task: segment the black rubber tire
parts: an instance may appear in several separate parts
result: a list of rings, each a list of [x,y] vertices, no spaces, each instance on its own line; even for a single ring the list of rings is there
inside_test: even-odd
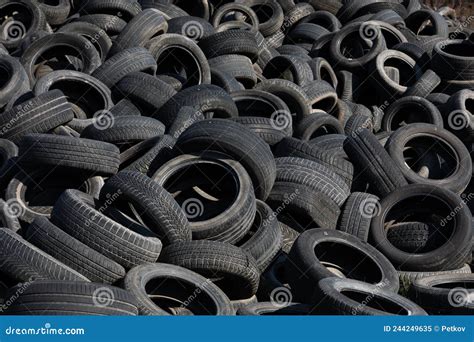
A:
[[[185,213],[171,195],[164,188],[142,173],[127,171],[121,171],[107,181],[101,191],[100,198],[104,202],[115,195],[115,199],[112,205],[117,208],[122,204],[131,203],[135,208],[139,217],[145,222],[147,227],[158,235],[165,246],[170,244],[188,241],[191,241],[191,231],[188,220]]]
[[[472,42],[457,39],[453,40],[443,41],[436,44],[434,48],[432,60],[432,69],[444,80],[461,80],[468,81],[474,79],[474,61],[472,57],[465,56],[465,51],[471,51],[472,47]]]
[[[120,51],[135,47],[144,47],[147,42],[153,37],[166,32],[168,27],[167,23],[161,12],[155,9],[145,9],[137,14],[124,28],[121,32],[119,36],[115,38],[113,45],[109,51],[109,55],[112,56],[120,52]]]
[[[266,202],[278,213],[279,220],[285,222],[288,218],[292,219],[291,228],[299,232],[312,228],[320,227],[326,229],[335,229],[340,212],[340,210],[336,203],[329,197],[321,192],[300,184],[277,182],[274,186]]]
[[[194,124],[180,136],[175,149],[184,153],[189,153],[206,150],[211,147],[213,150],[225,153],[238,160],[245,167],[251,178],[258,199],[265,200],[270,192],[275,180],[276,172],[275,161],[269,147],[262,139],[240,124],[227,120],[214,119],[200,121]]]
[[[106,14],[91,14],[87,15],[82,15],[75,20],[75,22],[85,22],[99,26],[103,30],[105,31],[108,36],[112,37],[118,35],[124,29],[127,24],[122,18],[114,15]]]
[[[319,303],[320,310],[326,314],[347,315],[361,315],[370,316],[393,315],[426,316],[427,314],[422,308],[408,299],[397,294],[386,290],[386,289],[359,281],[355,281],[350,279],[344,279],[334,277],[321,280],[319,284],[321,291],[322,302]],[[355,300],[347,295],[349,293],[360,300]],[[384,303],[388,308],[384,310],[380,303]],[[374,304],[370,305],[373,300]]]
[[[383,116],[382,123],[382,130],[389,132],[392,132],[405,125],[423,122],[435,125],[443,129],[443,118],[439,110],[429,101],[424,98],[416,96],[405,96],[390,104]]]
[[[474,305],[470,299],[472,295],[472,285],[474,282],[474,276],[471,274],[461,274],[455,275],[451,274],[449,275],[440,275],[422,278],[415,281],[409,292],[409,297],[419,305],[427,310],[428,313],[436,315],[472,315],[474,312]]]
[[[224,55],[213,58],[208,61],[211,68],[217,70],[233,77],[248,89],[254,88],[257,82],[257,76],[254,69],[251,61],[248,57],[240,55]]]
[[[437,12],[433,10],[429,9],[421,9],[411,13],[408,17],[405,18],[405,22],[407,27],[418,36],[439,36],[444,38],[448,38],[448,26],[446,20]],[[420,31],[421,27],[425,26],[424,23],[428,20],[432,23],[427,27],[427,32],[423,32],[426,28]]]
[[[339,230],[355,236],[364,241],[367,241],[369,236],[369,231],[372,217],[376,216],[379,209],[379,198],[369,193],[353,192],[348,198],[344,205],[337,228]]]
[[[98,79],[110,88],[116,84],[127,75],[134,72],[146,72],[155,75],[157,67],[156,61],[149,51],[141,47],[136,47],[121,51],[105,61],[102,65],[95,70],[92,76]]]
[[[94,198],[75,190],[66,190],[58,200],[54,208],[51,219],[53,223],[59,227],[65,232],[107,257],[115,261],[128,269],[144,263],[151,263],[157,260],[162,248],[162,243],[158,238],[141,235],[119,224],[102,214],[100,210],[103,206],[98,209],[94,209]]]
[[[372,246],[352,235],[335,230],[319,229],[311,229],[301,234],[295,242],[288,256],[289,260],[285,265],[288,278],[295,299],[304,302],[311,302],[317,292],[318,282],[322,279],[336,276],[336,274],[341,274],[348,278],[362,281],[393,292],[397,292],[399,287],[398,274],[387,258]]]
[[[120,160],[118,148],[111,144],[87,139],[81,139],[65,136],[57,136],[45,134],[30,134],[23,137],[19,145],[21,163],[30,167],[37,167],[41,165],[52,168],[58,168],[71,169],[92,172],[98,175],[112,175],[118,172]],[[97,160],[102,161],[97,164]]]
[[[404,95],[405,96],[417,96],[422,98],[426,98],[430,94],[441,84],[441,79],[433,70],[429,69],[424,72],[424,73],[412,86],[408,88]]]
[[[259,25],[259,19],[253,9],[245,3],[228,2],[223,4],[217,8],[213,14],[212,23],[216,30],[221,32],[227,30],[227,27],[248,27],[252,31],[258,31]],[[239,15],[245,16],[245,21],[243,22],[238,20],[230,21],[224,21],[232,12],[237,20]]]
[[[236,122],[246,127],[265,141],[268,145],[273,146],[277,144],[286,137],[292,136],[289,133],[276,127],[274,119],[269,118],[257,117],[250,117],[239,117],[232,119]]]
[[[9,290],[10,298],[16,294],[17,299],[14,302],[7,310],[7,315],[42,315],[47,316],[52,315],[71,316],[69,315],[80,316],[86,315],[109,316],[135,316],[138,314],[137,301],[131,293],[122,289],[102,284],[80,282],[64,281],[37,281],[19,284]]]
[[[312,146],[316,146],[330,154],[334,155],[337,157],[347,160],[349,159],[343,148],[346,137],[344,134],[327,134],[308,141],[307,143]]]
[[[416,272],[402,271],[398,271],[400,282],[400,288],[399,293],[403,295],[407,295],[409,290],[415,281],[422,278],[434,276],[439,275],[447,275],[468,274],[472,274],[471,270],[470,265],[466,264],[458,269],[446,271],[430,272]]]
[[[36,218],[26,231],[25,238],[30,242],[61,262],[70,267],[94,282],[110,284],[115,282],[125,276],[125,269],[120,265],[92,249],[64,232],[45,218]]]
[[[205,119],[203,113],[196,109],[192,107],[182,107],[177,114],[175,119],[171,125],[167,129],[167,133],[174,138],[178,139],[181,134],[194,123]]]
[[[422,252],[426,246],[428,242],[430,233],[430,225],[420,222],[404,222],[389,226],[387,230],[387,238],[393,246],[394,245],[397,249],[399,249],[409,253],[413,253]]]
[[[298,122],[311,114],[312,110],[309,98],[303,88],[292,82],[284,79],[268,79],[258,83],[254,88],[255,89],[268,92],[278,97],[285,102],[294,117],[293,121]]]
[[[321,163],[306,159],[291,157],[276,158],[277,173],[276,178],[276,182],[294,183],[304,185],[328,195],[339,207],[343,204],[350,193],[349,186],[331,169]]]
[[[73,113],[71,107],[63,93],[58,90],[53,90],[22,103],[3,113],[0,118],[0,126],[4,128],[0,132],[0,137],[11,140],[12,142],[17,143],[26,135],[30,133],[45,133],[69,121],[73,118]]]
[[[300,86],[304,86],[310,83],[314,77],[311,69],[304,59],[296,56],[282,55],[275,57],[269,61],[263,70],[263,76],[268,79],[285,79],[294,83]]]
[[[6,228],[0,228],[0,235],[1,252],[0,253],[1,265],[0,269],[2,273],[7,275],[11,278],[21,282],[30,281],[40,279],[83,281],[89,281],[87,278],[44,252],[25,240],[19,235],[11,230]]]
[[[348,136],[344,145],[344,149],[354,164],[367,179],[373,187],[375,195],[382,197],[407,184],[402,172],[384,149],[375,136],[368,129],[360,129]]]
[[[176,194],[176,200],[190,221],[190,226],[193,240],[209,240],[225,242],[233,244],[242,239],[250,230],[256,214],[256,206],[255,197],[250,177],[241,164],[220,153],[206,152],[196,155],[187,154],[179,156],[167,162],[151,178],[171,193]],[[217,206],[215,201],[209,202],[207,195],[222,200],[229,201],[227,207]],[[178,181],[186,178],[193,174],[195,178],[182,182]],[[206,195],[194,190],[196,187],[202,190]],[[216,171],[219,176],[211,174]],[[225,176],[220,176],[220,172]]]
[[[52,50],[58,53],[56,56],[64,56],[61,52],[63,48],[71,49],[81,61],[80,66],[80,70],[76,70],[87,74],[91,74],[98,68],[101,63],[101,59],[98,51],[93,46],[92,47],[87,39],[77,34],[65,33],[60,32],[45,36],[33,42],[23,53],[20,59],[28,75],[31,85],[33,86],[37,79],[36,73],[38,65],[40,65],[41,58],[44,53]],[[89,46],[91,48],[85,48]]]
[[[299,316],[312,315],[317,314],[317,309],[309,304],[287,303],[283,305],[279,303],[267,302],[258,302],[258,303],[246,305],[238,310],[237,313],[238,316],[277,316],[281,315],[290,316]]]
[[[163,0],[140,0],[143,9],[153,8],[159,10],[167,21],[173,18],[177,18],[185,16],[189,16],[189,14],[185,11],[179,7],[171,3],[163,3]]]
[[[141,315],[169,315],[165,308],[159,307],[153,300],[149,298],[148,291],[153,290],[153,294],[158,297],[171,298],[176,302],[181,302],[183,307],[190,310],[193,315],[233,315],[233,310],[232,305],[226,295],[219,288],[206,278],[190,270],[178,266],[160,263],[137,266],[129,271],[124,281],[124,287],[134,295],[138,302],[139,311]],[[159,280],[159,287],[150,288],[150,285],[158,283]]]
[[[11,24],[9,26],[5,26],[7,37],[8,39],[0,38],[0,43],[8,50],[12,51],[20,47],[23,43],[27,41],[45,26],[46,22],[45,16],[38,2],[29,0],[16,0],[13,2],[10,0],[2,0],[0,3],[0,14],[6,18],[9,17],[13,18],[13,16],[21,18],[19,21],[22,25],[16,24],[17,25]],[[17,38],[15,32],[19,27],[22,31],[22,36]],[[26,13],[22,13],[19,9],[23,9]]]
[[[252,226],[248,234],[235,245],[252,255],[256,261],[258,267],[261,272],[270,264],[281,248],[282,242],[282,232],[279,223],[273,210],[264,202],[257,200],[256,205],[256,216]]]
[[[262,35],[266,37],[271,35],[275,33],[280,29],[284,22],[284,12],[281,6],[278,2],[270,2],[266,0],[245,0],[244,4],[246,4],[252,9],[253,9],[259,19],[259,24],[258,29]]]
[[[81,138],[89,139],[99,141],[110,143],[116,145],[136,143],[149,139],[163,136],[165,132],[165,126],[158,120],[151,118],[139,116],[122,116],[114,119],[113,125],[109,127],[100,127],[97,125],[90,125],[84,129],[81,134]]]
[[[21,63],[15,58],[11,57],[7,55],[2,55],[0,58],[0,69],[5,76],[4,83],[0,91],[0,107],[4,107],[10,102],[15,101],[30,90],[30,85],[27,73]]]
[[[130,101],[124,98],[116,103],[113,107],[111,107],[109,111],[114,117],[127,116],[141,116],[141,113],[139,109]]]
[[[158,114],[158,119],[164,123],[166,127],[169,127],[174,121],[179,110],[183,107],[192,107],[196,110],[201,112],[206,118],[210,118],[211,114],[215,118],[232,118],[238,116],[238,110],[230,95],[217,85],[205,85],[193,86],[185,89],[179,92],[175,95],[166,103],[162,106]]]
[[[410,124],[395,131],[390,137],[386,145],[386,149],[393,160],[409,183],[426,184],[431,184],[454,192],[460,194],[467,188],[472,176],[472,161],[469,152],[464,144],[454,135],[448,131],[434,125],[426,124]],[[442,153],[447,153],[447,157],[455,159],[450,163],[446,159],[442,169],[450,168],[444,174],[427,178],[422,176],[408,165],[404,154],[409,147],[409,142],[424,137],[431,139],[430,144],[430,151],[423,152],[423,158],[427,158],[431,150],[436,154],[433,158],[437,160],[444,157],[436,152],[436,144]],[[421,149],[426,145],[422,144]]]
[[[325,113],[314,113],[301,121],[296,125],[295,132],[294,136],[302,140],[307,141],[311,140],[323,135],[330,134],[344,134],[344,129],[339,121],[334,117]]]
[[[88,0],[81,8],[81,13],[84,14],[110,14],[118,16],[122,18],[128,23],[132,18],[140,13],[142,9],[138,1],[134,0],[131,1],[127,0]]]
[[[226,243],[214,241],[192,241],[174,244],[164,248],[160,258],[160,262],[174,264],[191,270],[211,279],[217,285],[226,293],[231,300],[245,299],[251,297],[256,293],[258,286],[260,274],[256,262],[252,256],[238,247]]]
[[[211,68],[211,84],[215,85],[225,90],[230,94],[235,91],[239,91],[245,89],[243,85],[230,75],[214,68]]]
[[[208,58],[212,58],[223,55],[232,54],[237,54],[247,56],[254,62],[258,59],[259,50],[255,36],[252,32],[241,30],[231,30],[216,33],[200,40],[199,46],[207,57]]]
[[[149,41],[146,46],[157,62],[157,74],[166,74],[172,76],[184,77],[183,86],[184,88],[192,86],[211,83],[211,73],[208,61],[204,53],[193,40],[184,36],[177,34],[163,34]],[[173,65],[169,65],[171,61]]]
[[[274,155],[277,157],[295,157],[314,161],[323,165],[335,173],[350,187],[351,186],[354,174],[354,167],[349,161],[342,159],[317,147],[311,145],[304,141],[292,138],[285,138],[277,145],[274,151]]]
[[[78,21],[74,22],[71,22],[61,27],[58,31],[59,32],[71,33],[80,35],[88,40],[91,46],[94,46],[99,53],[102,63],[106,60],[107,55],[109,51],[112,46],[112,41],[110,37],[104,32],[102,28],[94,24],[87,22]],[[85,46],[87,48],[90,46]]]
[[[431,185],[421,184],[413,184],[399,188],[391,193],[380,202],[380,210],[378,215],[372,219],[370,231],[370,240],[393,264],[398,269],[406,271],[439,271],[456,269],[462,267],[466,262],[471,254],[472,246],[472,233],[471,222],[472,218],[469,210],[460,197],[448,190]],[[453,213],[453,231],[442,246],[426,253],[412,254],[402,251],[393,246],[387,238],[385,225],[387,215],[395,206],[401,210],[408,205],[413,214],[423,210],[423,202],[431,200],[443,205],[444,210],[448,213]],[[412,209],[409,198],[417,198],[417,209]],[[430,205],[435,205],[432,201]]]
[[[338,99],[337,94],[335,90],[328,82],[324,81],[319,81],[315,80],[317,81],[312,81],[305,85],[303,88],[310,100],[311,107],[313,108],[313,111],[323,111],[329,113],[336,107]]]

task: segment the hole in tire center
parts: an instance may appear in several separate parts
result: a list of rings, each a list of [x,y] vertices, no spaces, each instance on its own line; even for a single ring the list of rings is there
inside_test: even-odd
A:
[[[458,166],[458,161],[452,148],[442,140],[431,136],[426,136],[422,137],[418,137],[408,140],[404,147],[403,154],[406,165],[414,172],[418,173],[421,168],[425,166],[429,169],[428,179],[438,180],[445,179],[453,175]]]
[[[44,66],[49,66],[53,70],[67,70],[84,71],[84,63],[82,59],[81,52],[77,50],[70,46],[67,46],[59,43],[53,47],[47,49],[42,53],[38,56],[34,62],[34,66],[35,74],[39,67]]]
[[[333,268],[337,266],[338,270],[342,272],[347,278],[354,279],[373,284],[376,284],[382,281],[382,274],[377,264],[369,257],[364,253],[346,244],[333,241],[325,241],[317,244],[314,248],[315,255],[322,264]]]
[[[405,126],[412,123],[428,123],[433,124],[431,115],[427,108],[423,106],[417,105],[410,103],[405,103],[400,105],[396,112],[392,115],[390,125],[390,130],[394,131],[401,127]]]
[[[165,277],[164,276],[150,280],[145,286],[145,290],[150,299],[158,306],[169,313],[171,313],[170,308],[177,307],[184,307],[190,310],[196,315],[215,315],[217,312],[217,308],[211,297],[203,290],[183,280]]]
[[[62,79],[54,82],[51,86],[49,90],[57,89],[62,91],[70,102],[78,107],[86,114],[87,118],[92,118],[94,114],[105,109],[106,105],[105,100],[97,88],[85,81],[81,81],[73,79]]]
[[[178,46],[170,46],[161,54],[157,60],[157,75],[163,74],[178,75],[186,80],[185,85],[198,85],[201,81],[201,69],[198,63],[190,52],[185,48]]]
[[[278,110],[270,103],[266,101],[252,98],[236,98],[234,100],[239,112],[239,116],[252,117],[260,117],[269,118]]]
[[[252,11],[253,9],[255,13],[256,14],[260,24],[266,23],[268,21],[272,18],[274,14],[273,10],[270,5],[264,4],[260,4],[262,5],[256,5],[251,7]]]
[[[340,46],[340,50],[343,56],[349,59],[357,59],[363,57],[371,48],[361,37],[359,31],[355,31],[350,33],[342,39]]]
[[[447,54],[464,57],[474,57],[474,47],[472,43],[455,43],[451,44],[447,44],[442,51]]]
[[[349,298],[370,308],[398,315],[408,315],[408,311],[403,307],[395,302],[372,293],[367,293],[354,290],[344,290],[340,292],[340,293]]]
[[[2,89],[6,87],[10,82],[12,78],[14,71],[9,64],[0,64],[0,89]]]
[[[399,77],[400,79],[398,83],[403,86],[410,86],[415,83],[417,79],[417,75],[414,68],[409,64],[403,60],[399,58],[395,57],[388,57],[383,64],[384,68],[388,67],[395,68],[399,70]]]
[[[240,191],[240,185],[235,175],[228,168],[210,161],[200,160],[199,162],[189,165],[182,166],[171,175],[165,182],[163,187],[175,197],[175,199],[181,207],[186,207],[186,204],[197,203],[197,212],[188,212],[188,218],[190,222],[197,222],[211,219],[221,214],[227,209],[233,205]]]

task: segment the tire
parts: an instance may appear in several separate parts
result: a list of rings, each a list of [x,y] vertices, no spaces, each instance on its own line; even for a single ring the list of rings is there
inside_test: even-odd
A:
[[[69,169],[92,172],[98,175],[112,175],[118,172],[119,164],[119,152],[118,148],[111,144],[87,139],[80,139],[72,137],[62,136],[56,136],[44,134],[30,134],[23,137],[19,145],[19,154],[22,164],[30,167],[37,167],[41,165],[52,168]],[[99,159],[101,163],[97,163]]]
[[[311,23],[300,23],[294,27],[289,33],[286,38],[286,41],[293,44],[303,43],[308,43],[312,45],[320,38],[327,34],[331,32],[323,27],[319,25]]]
[[[141,11],[141,7],[138,2],[134,0],[130,1],[126,0],[90,0],[85,3],[81,9],[81,14],[103,14],[112,14],[123,18],[127,22],[131,21],[134,16],[138,15]]]
[[[398,274],[387,258],[373,247],[367,243],[349,234],[334,230],[312,229],[301,234],[295,242],[289,254],[286,269],[291,288],[296,300],[311,302],[314,298],[315,290],[318,286],[318,282],[325,278],[333,277],[340,272],[346,277],[352,280],[360,280],[382,289],[397,293],[399,286]]]
[[[359,129],[348,137],[344,145],[344,149],[354,164],[368,180],[373,188],[375,195],[382,197],[407,184],[407,183],[401,171],[382,146],[374,135],[366,129]]]
[[[379,198],[371,194],[367,193],[354,192],[349,197],[345,203],[340,218],[337,229],[341,231],[355,236],[364,241],[368,241],[371,220],[377,213],[379,206]]]
[[[245,2],[256,14],[259,19],[259,24],[258,29],[261,34],[266,37],[271,35],[275,33],[280,29],[284,22],[284,13],[282,8],[278,2],[269,2],[265,0],[246,0]],[[271,15],[267,15],[269,10],[270,10]]]
[[[99,26],[103,30],[104,30],[109,37],[112,37],[118,35],[124,29],[127,24],[122,18],[114,15],[106,14],[91,14],[87,15],[82,15],[74,21],[80,22],[84,22],[92,24]]]
[[[238,116],[238,110],[230,95],[221,88],[213,85],[200,85],[187,88],[179,92],[171,98],[168,102],[163,105],[158,113],[158,119],[164,123],[166,127],[169,127],[174,121],[179,110],[183,107],[191,107],[198,111],[201,111],[206,118],[211,118],[211,113],[213,118],[232,118]]]
[[[408,296],[419,305],[427,310],[428,313],[436,315],[471,315],[474,311],[474,307],[472,303],[469,299],[472,292],[472,285],[474,278],[472,274],[462,274],[454,275],[440,275],[422,278],[415,281]]]
[[[211,73],[208,61],[204,53],[193,40],[184,36],[177,34],[163,34],[149,41],[146,46],[157,62],[157,74],[164,74],[181,76],[186,75],[183,85],[184,88],[198,85],[211,83]],[[176,69],[179,65],[180,69]]]
[[[112,56],[120,52],[120,51],[135,47],[144,47],[147,42],[153,37],[166,32],[168,27],[167,23],[161,12],[155,9],[145,9],[137,14],[124,28],[115,40],[110,52],[110,56]]]
[[[3,80],[3,85],[0,91],[0,107],[5,107],[10,101],[15,101],[30,90],[30,86],[28,76],[25,70],[19,61],[15,58],[11,57],[7,55],[2,55],[4,56],[0,56],[0,70],[5,74],[5,78],[7,78]]]
[[[285,102],[294,117],[292,121],[298,122],[309,116],[312,111],[310,100],[303,88],[290,81],[282,79],[267,79],[269,80],[264,80],[256,85],[253,89],[265,91],[278,97]]]
[[[78,21],[76,22],[71,22],[61,27],[57,32],[62,32],[66,33],[77,34],[85,38],[89,41],[90,45],[86,46],[86,48],[93,46],[99,53],[102,62],[104,62],[112,46],[112,41],[108,35],[104,32],[102,28],[94,24],[87,22]]]
[[[0,42],[7,50],[12,51],[20,47],[45,26],[46,22],[45,16],[38,2],[29,0],[15,0],[14,2],[9,0],[2,0],[0,3],[0,12],[2,16],[7,17],[19,17],[23,18],[20,22],[23,27],[23,36],[19,39],[0,39]],[[7,27],[14,32],[16,26],[21,28],[21,25],[11,25]],[[28,20],[24,19],[28,18]]]
[[[88,125],[81,134],[81,138],[89,139],[99,141],[110,143],[119,146],[123,144],[137,143],[149,139],[163,136],[165,132],[165,126],[158,120],[152,118],[137,116],[139,117],[131,117],[124,116],[114,119],[112,127],[100,127],[97,125]]]
[[[247,4],[233,3],[226,3],[221,6],[217,8],[213,15],[212,23],[218,32],[223,26],[229,25],[239,25],[238,20],[233,22],[227,23],[223,22],[223,20],[232,13],[238,13],[245,16],[245,22],[252,31],[258,31],[259,27],[259,19],[254,11]]]
[[[30,133],[45,133],[69,121],[73,118],[73,113],[70,105],[61,91],[57,90],[53,90],[22,103],[3,113],[0,119],[0,126],[3,128],[0,131],[0,138],[8,139],[17,144],[24,136]]]
[[[8,291],[12,297],[16,292],[18,298],[14,302],[7,310],[7,315],[57,315],[68,316],[72,315],[76,316],[80,315],[115,316],[135,316],[138,314],[137,301],[129,292],[119,288],[100,284],[66,281],[36,281],[16,285]]]
[[[353,165],[349,162],[323,150],[313,146],[304,141],[292,138],[286,138],[281,142],[279,143],[275,150],[274,155],[277,157],[293,157],[305,159],[320,163],[335,173],[350,187],[352,183],[354,172]]]
[[[312,306],[308,304],[286,303],[282,306],[280,303],[264,302],[258,302],[260,303],[250,304],[241,308],[237,312],[238,316],[270,316],[274,315],[276,316],[280,315],[291,316],[300,316],[316,314],[317,309]]]
[[[321,280],[319,284],[321,291],[322,301],[319,305],[322,311],[328,314],[377,316],[386,315],[424,316],[428,314],[420,307],[406,298],[382,288],[359,281],[355,281],[351,279],[342,279],[334,277]]]
[[[101,59],[98,51],[93,47],[92,47],[87,39],[75,34],[67,33],[55,33],[41,38],[32,43],[23,53],[20,59],[28,75],[31,85],[33,86],[37,80],[36,71],[42,56],[46,52],[54,49],[54,51],[59,54],[53,56],[62,56],[61,50],[66,47],[75,51],[82,63],[79,71],[87,74],[91,74],[98,68],[101,63]],[[91,48],[85,48],[89,46]]]
[[[276,128],[275,122],[273,119],[260,117],[239,117],[232,119],[236,122],[244,126],[250,130],[266,142],[269,146],[274,146],[287,137],[292,136],[286,132],[280,129]]]
[[[267,200],[267,204],[276,211],[279,212],[279,219],[284,221],[286,217],[291,217],[297,226],[291,227],[298,231],[302,232],[310,228],[320,227],[326,229],[335,229],[338,218],[340,214],[340,209],[333,200],[323,193],[299,184],[284,183],[278,182],[274,186]]]
[[[257,199],[265,200],[270,192],[275,180],[276,172],[275,161],[268,145],[260,138],[240,124],[227,120],[212,119],[200,121],[194,124],[179,137],[176,147],[176,150],[182,153],[191,153],[205,150],[212,146],[212,150],[225,153],[238,160],[245,168],[251,177]]]
[[[129,74],[120,80],[116,85],[116,98],[128,99],[134,103],[145,116],[153,117],[157,115],[161,107],[177,93],[171,86],[151,75],[141,72],[135,72]]]
[[[192,241],[175,244],[164,248],[159,261],[183,267],[198,273],[209,279],[217,279],[212,281],[217,285],[228,295],[229,299],[234,300],[249,298],[256,293],[258,286],[260,274],[255,261],[251,255],[239,248],[226,243],[213,241]]]
[[[399,292],[404,296],[408,294],[409,290],[414,282],[420,279],[427,277],[439,275],[449,275],[453,276],[460,274],[471,274],[471,269],[467,263],[459,269],[454,270],[434,272],[418,272],[398,271],[400,282],[400,288]]]
[[[439,110],[429,101],[423,98],[415,96],[405,96],[393,102],[387,109],[386,112],[383,116],[382,125],[382,129],[385,131],[390,132],[394,131],[403,126],[416,123],[426,123],[435,125],[443,129],[443,118]]]
[[[459,80],[468,81],[474,79],[474,62],[471,57],[467,57],[461,54],[462,51],[470,50],[471,48],[470,42],[459,40],[450,40],[448,41],[442,41],[436,44],[433,51],[432,64],[432,69],[444,80]]]
[[[253,256],[257,263],[258,268],[262,272],[268,266],[279,251],[282,244],[282,234],[279,222],[277,221],[276,216],[272,209],[266,204],[264,202],[257,200],[256,205],[256,216],[249,233],[240,240],[236,245]]]
[[[197,155],[181,155],[167,162],[153,175],[152,179],[165,188],[168,192],[176,194],[176,200],[188,218],[193,240],[209,240],[225,242],[234,244],[242,239],[250,230],[256,214],[256,206],[255,197],[250,177],[241,164],[220,153],[207,152]],[[214,201],[210,201],[208,196],[218,198],[224,205],[219,205]],[[188,178],[191,174],[193,178],[184,183],[176,181],[180,179]],[[198,186],[201,192],[193,190]]]
[[[439,36],[444,38],[448,38],[448,26],[446,20],[437,12],[432,10],[426,9],[420,9],[420,10],[412,12],[409,16],[405,18],[405,22],[408,29],[409,29],[413,32],[417,33],[417,36]],[[426,20],[432,21],[430,27],[427,32],[423,32],[426,28],[420,31],[421,26],[422,27]]]
[[[45,218],[36,218],[27,230],[25,236],[28,241],[50,255],[78,272],[94,282],[109,284],[113,283],[125,276],[125,269],[120,265],[104,256],[67,234],[50,222]]]
[[[343,147],[344,145],[344,141],[346,140],[346,136],[343,134],[326,134],[310,140],[307,143],[312,146],[315,146],[321,149],[326,151],[327,153],[343,159],[348,160],[349,158],[345,152]]]
[[[403,223],[395,224],[388,227],[387,232],[387,238],[395,247],[399,249],[407,252],[412,253],[422,252],[425,247],[426,247],[429,240],[430,232],[430,226],[424,223],[418,222],[405,222]]]
[[[450,270],[462,267],[466,262],[471,253],[472,241],[471,214],[459,196],[447,190],[432,185],[422,184],[412,184],[395,190],[381,201],[379,214],[372,219],[370,231],[370,242],[375,246],[390,260],[397,269],[405,271],[417,271],[425,272]],[[384,225],[387,219],[387,215],[391,212],[390,220],[397,222],[403,222],[403,218],[399,217],[407,210],[407,205],[410,205],[409,209],[412,215],[418,214],[425,219],[421,222],[434,224],[438,230],[446,226],[451,229],[451,234],[442,245],[422,254],[413,254],[402,251],[393,246],[387,238],[387,234]],[[438,206],[437,213],[441,219],[427,217],[423,214],[424,205],[431,207]],[[413,209],[409,201],[416,197],[417,208]],[[449,219],[442,218],[444,214],[449,215]],[[397,212],[393,211],[394,206],[397,206]],[[451,211],[456,210],[451,218]]]
[[[206,278],[190,270],[178,266],[161,263],[142,265],[134,268],[128,273],[124,281],[124,288],[134,295],[138,302],[139,311],[141,315],[168,315],[166,308],[159,306],[149,298],[148,292],[151,285],[160,280],[160,287],[153,287],[154,293],[157,297],[161,296],[171,298],[196,315],[233,315],[233,309],[229,300],[225,294],[219,288]]]
[[[167,128],[167,133],[173,137],[173,138],[178,139],[181,134],[194,123],[205,119],[203,113],[191,107],[182,107],[177,114],[176,118],[172,124]]]
[[[243,85],[230,75],[214,68],[211,68],[211,84],[215,85],[223,89],[230,94],[235,91],[239,91],[245,89]]]
[[[330,115],[323,113],[314,113],[301,121],[296,125],[294,136],[304,141],[308,141],[316,138],[323,135],[332,134],[344,134],[344,130],[340,123],[337,119]]]
[[[116,199],[113,203],[114,207],[119,209],[129,203],[134,206],[138,216],[145,224],[149,229],[156,233],[166,247],[167,245],[191,240],[191,232],[188,220],[184,212],[170,194],[160,185],[141,173],[128,171],[123,171],[109,179],[101,190],[100,199],[104,202],[115,195]]]
[[[337,89],[338,85],[338,79],[332,67],[329,62],[325,58],[318,57],[311,60],[309,64],[313,72],[314,80],[320,81],[324,81],[331,85],[333,89]],[[319,14],[321,12],[315,12],[315,14]]]
[[[11,278],[21,282],[43,279],[81,281],[89,281],[87,278],[50,256],[25,240],[18,234],[6,228],[0,229],[1,259],[1,268],[2,273],[7,275]]]
[[[162,243],[158,238],[141,235],[115,222],[102,214],[103,206],[98,209],[93,208],[95,202],[93,198],[85,194],[75,190],[66,190],[58,200],[54,208],[51,219],[52,223],[60,227],[63,231],[107,257],[128,269],[144,263],[151,263],[157,260],[162,248]]]
[[[139,109],[130,101],[124,98],[116,103],[113,107],[111,107],[109,111],[113,116],[113,117],[128,116],[141,116],[141,113]]]
[[[189,14],[185,11],[179,7],[173,4],[167,3],[162,3],[161,0],[142,0],[141,3],[143,9],[153,8],[159,10],[165,18],[167,20],[168,20],[185,16],[189,16]]]
[[[337,94],[334,88],[332,88],[330,84],[325,81],[311,81],[310,83],[306,84],[303,88],[310,100],[310,103],[314,111],[315,110],[321,110],[329,113],[336,107],[337,103]]]
[[[435,72],[428,68],[424,73],[412,86],[408,88],[404,95],[405,96],[417,96],[422,98],[426,98],[430,94],[440,85],[441,79]]]
[[[295,56],[281,55],[277,56],[270,60],[263,70],[263,76],[268,79],[285,79],[294,83],[302,87],[310,83],[313,79],[313,74],[311,69],[307,63],[301,58]]]
[[[466,189],[471,179],[472,173],[472,162],[468,151],[464,144],[455,136],[448,131],[434,125],[424,124],[412,124],[401,128],[394,132],[390,137],[387,143],[386,148],[389,154],[406,179],[411,183],[422,184],[431,184],[454,192],[460,194]],[[416,165],[411,166],[406,163],[410,162],[406,158],[406,152],[410,147],[415,148],[416,146],[414,139],[418,141],[424,137],[431,142],[426,141],[419,146],[423,149],[427,146],[431,146],[430,150],[425,152],[418,159],[425,158],[429,158],[429,152],[436,154],[432,157],[437,161],[441,158],[446,158],[443,166],[434,164],[428,165],[429,171],[429,177],[424,177],[415,169]],[[435,150],[438,145],[438,151]]]
[[[230,30],[216,33],[208,37],[201,39],[199,43],[199,46],[208,59],[223,55],[234,54],[244,55],[249,58],[254,62],[258,59],[259,50],[256,39],[253,33],[241,30]]]
[[[253,68],[251,60],[247,57],[239,55],[225,55],[216,57],[209,60],[209,64],[211,68],[217,70],[233,77],[242,84],[248,89],[254,88],[257,82],[257,76]]]
[[[92,76],[98,79],[110,88],[116,84],[127,75],[134,72],[143,72],[155,75],[157,67],[156,61],[148,50],[140,47],[136,47],[121,51],[105,61],[100,67],[95,70]]]

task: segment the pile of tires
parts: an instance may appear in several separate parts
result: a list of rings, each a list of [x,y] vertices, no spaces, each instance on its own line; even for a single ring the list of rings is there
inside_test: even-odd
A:
[[[0,187],[0,278],[2,313],[13,315],[385,315],[474,314],[472,260],[473,245],[472,206],[474,194],[472,159],[474,136],[474,46],[471,31],[446,7],[438,11],[423,7],[419,1],[341,0],[312,1],[276,0],[70,0],[0,0]]]

